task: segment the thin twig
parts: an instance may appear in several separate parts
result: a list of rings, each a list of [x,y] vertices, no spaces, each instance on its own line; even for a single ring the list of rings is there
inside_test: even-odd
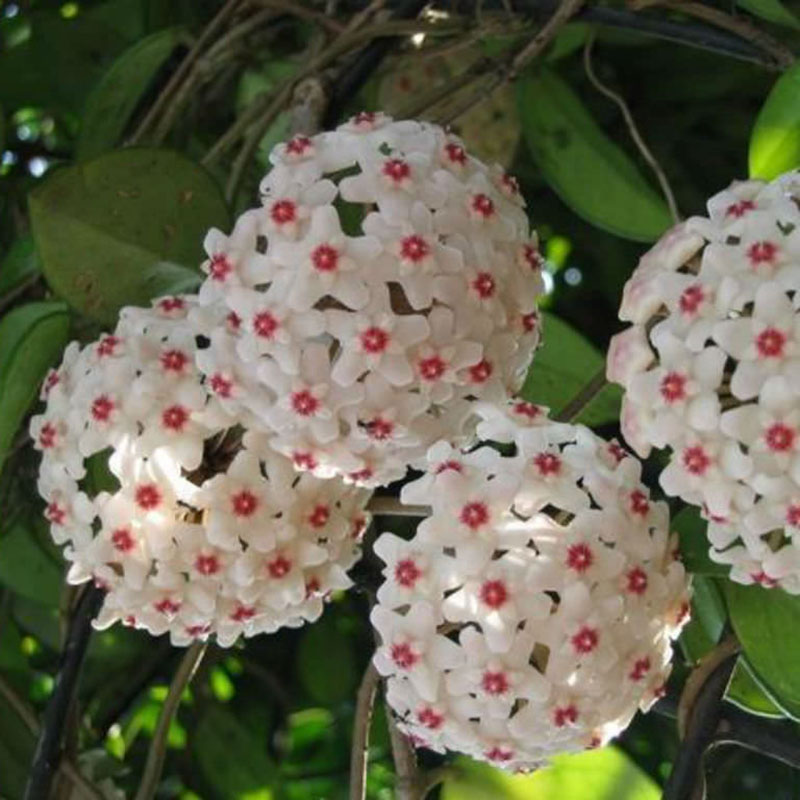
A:
[[[297,0],[251,0],[252,4],[265,6],[271,9],[287,13],[294,16],[314,23],[324,28],[335,35],[341,35],[345,30],[345,26],[327,14],[313,10]]]
[[[369,735],[376,696],[380,677],[371,659],[358,689],[352,739],[350,766],[350,800],[364,800],[366,793],[366,782],[369,748]]]
[[[431,515],[431,507],[423,505],[410,505],[402,504],[396,497],[388,496],[379,496],[373,495],[370,499],[366,509],[376,516],[387,516],[416,517],[423,518]]]
[[[139,787],[134,800],[152,800],[158,787],[166,752],[168,732],[179,705],[184,690],[191,680],[205,653],[207,645],[203,642],[197,642],[189,647],[180,664],[170,685],[169,690],[160,714],[150,747]]]
[[[560,411],[553,416],[556,421],[567,422],[573,421],[604,388],[607,384],[604,365],[578,392]]]
[[[103,591],[92,585],[84,590],[72,617],[66,642],[61,657],[52,693],[45,711],[24,795],[24,800],[41,800],[49,797],[54,775],[59,766],[65,723],[76,692],[81,669],[90,638],[92,621],[100,609],[104,596]]]
[[[184,80],[190,73],[194,64],[229,18],[236,10],[242,0],[228,0],[201,34],[181,64],[168,81],[156,101],[151,107],[129,140],[130,143],[139,142],[164,108],[165,108]]]
[[[423,800],[422,787],[424,780],[419,771],[414,750],[405,734],[400,731],[394,718],[390,715],[388,722],[391,746],[396,773],[395,794],[396,800]]]
[[[598,91],[613,101],[620,109],[632,139],[642,156],[651,168],[658,181],[672,216],[675,223],[680,222],[680,215],[672,189],[663,169],[643,138],[624,98],[601,82],[594,70],[592,62],[592,51],[595,38],[593,33],[589,34],[584,48],[583,59],[585,71],[590,81]]]

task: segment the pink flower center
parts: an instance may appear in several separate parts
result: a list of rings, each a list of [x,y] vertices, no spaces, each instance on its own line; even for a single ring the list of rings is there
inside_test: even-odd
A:
[[[182,351],[178,349],[171,349],[163,352],[160,357],[160,362],[163,369],[167,372],[182,373],[186,367],[189,360],[187,355]]]
[[[616,462],[618,464],[622,462],[629,454],[624,449],[618,442],[614,441],[609,443],[607,448],[608,452]]]
[[[329,507],[323,504],[317,504],[308,517],[308,521],[311,526],[315,528],[321,528],[326,525],[330,517],[330,512]]]
[[[637,595],[642,595],[647,590],[648,584],[648,578],[646,573],[641,567],[635,567],[626,572],[626,588],[629,593]]]
[[[767,588],[773,588],[779,584],[777,580],[768,575],[763,570],[752,574],[749,576],[758,584]]]
[[[519,401],[514,404],[513,409],[514,413],[530,420],[537,419],[541,414],[541,409],[535,404],[525,401]]]
[[[683,463],[686,470],[693,475],[703,476],[711,464],[711,460],[701,445],[696,445],[684,449],[682,456]]]
[[[505,673],[501,671],[495,672],[491,671],[487,671],[483,673],[481,684],[483,689],[487,694],[494,695],[501,695],[506,693],[509,688],[509,682]]]
[[[405,161],[401,159],[388,159],[383,163],[382,174],[391,181],[397,184],[401,183],[409,178],[411,170],[409,164]]]
[[[782,331],[773,327],[768,327],[756,336],[756,347],[759,355],[764,358],[778,358],[783,357],[787,338],[786,334]]]
[[[111,536],[111,541],[114,547],[119,551],[125,553],[129,552],[134,549],[136,543],[129,529],[125,528],[119,528],[114,530]]]
[[[567,566],[579,573],[584,572],[590,568],[594,561],[594,557],[591,549],[586,543],[580,543],[569,546],[567,550]]]
[[[315,469],[317,466],[317,462],[312,453],[296,451],[292,455],[292,459],[293,463],[298,469],[311,470]]]
[[[522,258],[532,270],[538,270],[542,267],[544,260],[537,248],[531,244],[526,244],[522,246]]]
[[[209,273],[212,279],[219,282],[224,282],[233,270],[233,266],[228,258],[225,254],[216,254],[212,256],[209,267]]]
[[[229,327],[231,331],[235,332],[240,328],[242,320],[236,312],[230,311],[226,317],[226,322]]]
[[[414,652],[410,644],[404,642],[393,644],[390,649],[390,657],[397,667],[404,670],[409,670],[418,662],[419,658],[418,654]]]
[[[649,513],[650,507],[647,495],[642,491],[637,489],[631,492],[630,497],[630,509],[632,513],[644,517]]]
[[[438,354],[421,359],[418,363],[419,372],[423,380],[430,381],[435,381],[442,377],[446,370],[447,364]]]
[[[679,307],[682,313],[688,315],[692,315],[696,314],[700,306],[703,302],[705,298],[705,294],[701,285],[697,284],[693,284],[684,290],[679,299]]]
[[[513,196],[519,194],[519,183],[516,178],[508,173],[503,173],[500,179],[500,183],[507,193]]]
[[[319,400],[307,389],[303,389],[292,393],[291,398],[291,406],[293,411],[300,416],[310,416],[316,413],[319,408],[320,404]]]
[[[254,617],[256,612],[254,607],[238,604],[230,615],[230,619],[236,622],[244,622]]]
[[[504,582],[500,580],[490,580],[483,583],[480,589],[480,600],[491,609],[500,609],[508,600],[508,591]]]
[[[394,424],[391,420],[386,420],[378,416],[366,423],[365,427],[369,436],[374,439],[380,441],[384,441],[390,439],[394,431]]]
[[[463,465],[455,460],[451,459],[442,462],[437,465],[435,469],[435,474],[440,474],[446,471],[453,471],[459,473],[463,473]]]
[[[313,576],[306,580],[305,584],[306,598],[312,597],[321,593],[321,584],[319,578],[315,576]]]
[[[390,336],[388,332],[381,328],[376,326],[371,326],[361,333],[360,337],[361,345],[365,352],[372,354],[376,354],[384,352],[388,346],[390,340]]]
[[[233,386],[233,381],[224,377],[221,373],[216,373],[210,377],[210,387],[213,392],[223,398],[231,398]]]
[[[200,553],[195,560],[195,569],[202,575],[208,576],[216,574],[220,569],[220,563],[218,557],[213,554],[204,554]]]
[[[574,724],[577,720],[579,715],[576,706],[572,704],[561,707],[555,707],[553,714],[553,720],[556,727],[563,727],[568,724]]]
[[[328,244],[321,244],[314,249],[311,254],[312,265],[318,271],[322,273],[330,273],[338,270],[339,258],[339,251],[335,248]]]
[[[651,667],[651,662],[649,657],[643,657],[636,660],[629,674],[630,681],[640,681],[645,678]]]
[[[154,604],[155,611],[167,615],[174,615],[181,609],[181,603],[168,597],[166,597]]]
[[[660,393],[665,402],[672,404],[686,398],[686,390],[687,376],[678,372],[673,371],[666,374],[663,378],[660,384]]]
[[[104,394],[99,396],[93,401],[91,409],[91,414],[94,419],[99,422],[107,422],[110,418],[115,406],[114,402],[106,395]]]
[[[120,339],[114,336],[110,335],[108,336],[104,336],[97,345],[97,354],[101,357],[105,357],[113,355],[117,347],[120,343]]]
[[[800,504],[790,504],[787,509],[786,514],[786,523],[791,526],[796,527],[800,527]]]
[[[55,446],[57,438],[57,431],[53,423],[47,422],[41,428],[38,439],[40,445],[42,449],[48,449]]]
[[[440,728],[444,721],[444,715],[437,712],[432,707],[424,707],[417,712],[417,718],[420,724],[432,730]]]
[[[486,299],[490,298],[495,294],[496,286],[495,281],[491,274],[487,272],[480,272],[477,276],[470,284],[480,299]]]
[[[283,555],[279,555],[274,559],[268,562],[267,563],[267,571],[272,578],[279,579],[285,577],[290,571],[292,567],[292,562]]]
[[[476,530],[489,522],[489,512],[486,504],[479,501],[470,502],[463,506],[458,519],[466,526],[472,530]]]
[[[397,562],[394,573],[395,579],[397,583],[405,588],[413,588],[418,580],[422,576],[422,572],[413,559],[407,558]]]
[[[465,149],[460,144],[453,142],[448,142],[444,147],[444,151],[447,159],[452,163],[462,166],[467,163],[467,155]]]
[[[529,333],[537,330],[539,323],[539,318],[537,312],[532,312],[522,316],[522,325],[524,330]]]
[[[273,222],[279,225],[287,224],[295,221],[297,217],[296,209],[296,205],[293,201],[286,199],[275,200],[270,209],[270,217]]]
[[[375,112],[362,111],[359,112],[351,118],[351,122],[356,126],[371,129],[374,125],[377,119],[377,116]]]
[[[158,303],[159,309],[165,313],[171,313],[177,311],[183,310],[185,306],[183,299],[178,297],[164,297]]]
[[[488,761],[499,763],[507,762],[513,759],[513,750],[499,746],[495,746],[485,751],[485,756]]]
[[[786,452],[792,450],[794,446],[796,438],[796,430],[793,428],[783,423],[774,423],[765,431],[765,440],[768,448],[774,452]]]
[[[268,311],[261,311],[254,316],[253,321],[253,329],[257,336],[267,339],[271,339],[281,324],[278,321],[272,313]]]
[[[778,249],[777,245],[769,241],[762,241],[751,244],[747,251],[747,256],[751,264],[754,268],[762,264],[773,264],[777,259],[778,253]]]
[[[357,540],[359,539],[366,528],[367,522],[366,517],[360,515],[352,520],[350,531],[350,535],[352,539]]]
[[[747,212],[756,208],[756,204],[751,200],[744,200],[731,204],[726,210],[726,216],[731,216],[736,218],[740,218]]]
[[[60,382],[60,376],[57,370],[50,370],[45,380],[43,390],[45,395],[48,395],[53,388]]]
[[[495,214],[494,202],[485,194],[479,193],[472,196],[470,200],[470,207],[475,215],[484,219],[489,219]]]
[[[135,491],[135,503],[142,509],[148,511],[156,508],[162,503],[162,496],[160,491],[156,485],[152,483],[147,483],[137,487]]]
[[[493,365],[487,359],[482,359],[481,361],[469,368],[470,382],[479,384],[484,383],[491,377],[493,371]]]
[[[245,518],[252,516],[256,511],[259,505],[259,501],[256,495],[248,489],[242,489],[230,496],[231,506],[234,516]]]
[[[186,408],[179,405],[173,405],[164,410],[162,417],[162,423],[164,428],[178,432],[182,431],[189,419],[189,413]]]
[[[595,629],[585,625],[577,633],[572,636],[571,641],[576,652],[582,654],[587,654],[591,652],[597,647],[599,639],[597,631]]]
[[[52,501],[47,507],[45,511],[45,517],[52,523],[56,525],[62,525],[66,522],[67,516],[67,511],[63,508],[55,501]]]
[[[561,471],[561,460],[556,454],[550,453],[539,453],[533,458],[533,462],[541,476],[544,477],[551,475],[558,475]]]
[[[418,235],[411,235],[401,239],[400,250],[400,256],[402,260],[416,264],[425,259],[430,254],[430,247],[424,238]]]
[[[297,135],[286,143],[286,152],[294,156],[301,156],[305,154],[307,150],[313,147],[311,139],[309,137],[302,135]]]
[[[186,626],[185,630],[188,635],[192,637],[198,637],[207,634],[211,631],[211,625],[207,623],[203,624],[198,624]]]

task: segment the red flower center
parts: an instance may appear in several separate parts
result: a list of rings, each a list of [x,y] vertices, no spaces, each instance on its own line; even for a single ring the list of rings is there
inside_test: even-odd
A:
[[[320,404],[319,400],[307,389],[302,389],[291,394],[291,405],[294,412],[301,416],[310,416],[316,413],[319,408]]]
[[[390,652],[390,656],[392,660],[400,669],[407,670],[411,669],[419,660],[418,654],[414,652],[410,644],[405,643],[396,643],[391,646]]]
[[[577,633],[572,636],[571,641],[573,646],[577,653],[583,654],[587,654],[591,652],[597,647],[599,639],[597,631],[589,626],[583,626]]]
[[[501,671],[497,672],[487,671],[483,673],[481,684],[483,689],[487,694],[494,695],[501,695],[506,693],[509,688],[509,682],[505,673]]]
[[[219,282],[224,282],[233,270],[233,266],[225,254],[216,254],[212,256],[209,267],[209,273],[212,279]]]
[[[672,404],[686,398],[686,390],[687,376],[678,372],[673,371],[666,374],[663,378],[660,384],[660,393],[665,402]]]
[[[311,526],[315,528],[321,528],[326,525],[330,517],[330,511],[328,506],[321,504],[317,504],[308,517],[308,521]]]
[[[484,219],[488,219],[494,215],[495,211],[494,202],[485,194],[479,193],[472,196],[470,202],[470,206],[475,215]]]
[[[47,507],[45,511],[45,517],[52,523],[56,525],[63,525],[66,521],[67,517],[67,513],[66,509],[62,508],[57,502],[53,501]]]
[[[504,582],[500,580],[490,580],[483,583],[480,590],[480,599],[484,604],[493,609],[499,609],[508,601],[508,591]]]
[[[401,239],[400,250],[400,256],[403,261],[411,262],[415,264],[425,259],[430,254],[430,247],[424,238],[418,235],[411,235]]]
[[[432,730],[440,728],[444,721],[444,715],[437,712],[432,707],[425,707],[417,712],[417,718],[420,724]]]
[[[428,381],[435,381],[442,377],[446,370],[447,366],[445,361],[439,355],[435,355],[421,359],[418,364],[419,373],[422,379]]]
[[[121,340],[114,336],[110,335],[108,336],[104,336],[97,345],[97,353],[99,357],[104,357],[113,355]]]
[[[383,165],[382,172],[384,176],[394,183],[399,184],[409,178],[411,172],[409,164],[405,161],[401,159],[387,159]]]
[[[794,446],[796,437],[796,430],[793,428],[783,423],[774,423],[765,431],[765,438],[768,448],[774,452],[786,452],[792,450]]]
[[[786,523],[791,526],[800,527],[800,504],[790,504],[787,509],[786,514]]]
[[[233,381],[225,377],[219,373],[216,373],[210,377],[210,387],[213,392],[223,398],[231,398],[233,387]]]
[[[594,557],[591,549],[586,543],[580,543],[569,546],[567,550],[567,566],[579,573],[584,572],[590,568],[594,561]]]
[[[577,720],[579,715],[576,706],[572,704],[561,707],[555,707],[553,714],[553,720],[556,727],[563,727],[568,724],[574,724]]]
[[[305,154],[307,150],[313,147],[311,139],[309,137],[302,135],[297,135],[286,143],[286,152],[295,156],[301,156]]]
[[[262,338],[271,339],[274,335],[280,324],[273,314],[269,311],[261,311],[254,316],[253,321],[253,329],[257,336]]]
[[[365,427],[369,436],[374,439],[380,441],[384,441],[390,439],[394,430],[394,423],[389,420],[386,420],[378,416],[366,423]]]
[[[107,422],[110,418],[115,406],[114,402],[106,395],[104,394],[99,396],[93,401],[91,409],[91,414],[94,419],[99,422]]]
[[[726,216],[732,216],[736,218],[740,218],[747,212],[756,208],[756,204],[751,200],[744,200],[731,204],[726,210]]]
[[[629,678],[633,681],[640,681],[645,678],[651,667],[651,662],[649,657],[643,657],[636,660],[629,674]]]
[[[529,333],[537,330],[539,322],[539,318],[537,312],[532,312],[522,316],[522,324],[524,331]]]
[[[372,326],[363,331],[360,336],[361,344],[365,352],[372,354],[376,354],[384,352],[388,346],[390,339],[389,333],[377,326]]]
[[[158,303],[159,309],[165,313],[171,313],[175,311],[183,310],[185,306],[184,299],[177,297],[164,297]]]
[[[779,358],[783,356],[787,339],[787,335],[782,331],[773,327],[768,327],[756,336],[756,345],[759,355],[764,358]]]
[[[773,264],[777,259],[779,251],[777,245],[769,241],[754,242],[747,250],[747,255],[752,267],[756,267],[762,264]]]
[[[57,431],[53,423],[47,422],[42,427],[40,431],[38,440],[40,445],[43,449],[48,449],[54,447],[57,439]]]
[[[295,221],[297,217],[296,208],[296,204],[292,201],[288,199],[279,199],[274,202],[270,209],[270,217],[272,221],[279,225],[290,223]]]
[[[648,584],[648,578],[646,572],[640,567],[635,567],[626,572],[626,587],[628,592],[632,594],[641,595],[646,591]]]
[[[650,507],[647,495],[642,491],[637,489],[631,492],[630,497],[630,509],[632,513],[644,517],[649,513]]]
[[[167,615],[174,615],[181,609],[181,603],[168,597],[166,597],[154,604],[155,611]]]
[[[163,352],[160,357],[160,362],[164,370],[168,372],[182,373],[189,361],[188,356],[182,351],[178,349],[171,349]]]
[[[493,365],[487,359],[482,359],[481,361],[469,368],[470,381],[473,383],[485,383],[491,376],[493,372]]]
[[[178,432],[182,431],[189,419],[189,413],[186,408],[179,405],[173,405],[164,410],[162,414],[162,423],[164,428]]]
[[[137,505],[144,510],[148,511],[156,508],[162,503],[162,496],[160,491],[156,485],[152,483],[139,485],[135,491],[135,500]]]
[[[198,573],[207,576],[215,574],[220,571],[220,563],[218,557],[213,554],[204,554],[200,553],[195,560],[195,568]]]
[[[444,150],[446,157],[451,163],[463,166],[467,160],[467,155],[465,149],[460,144],[453,142],[449,142],[444,145]]]
[[[533,462],[541,476],[545,477],[549,475],[558,475],[561,471],[561,460],[555,453],[539,453],[533,458]]]
[[[233,331],[238,331],[241,325],[242,320],[236,312],[230,311],[226,317],[226,321],[229,327]]]
[[[413,559],[407,558],[397,562],[394,573],[396,582],[405,588],[413,588],[418,580],[422,576],[422,572]]]
[[[750,576],[756,583],[767,588],[773,588],[779,584],[777,580],[768,575],[763,571],[760,571],[752,574]]]
[[[491,274],[487,272],[480,272],[477,276],[470,284],[480,299],[487,299],[491,297],[495,294],[496,286],[495,281]]]
[[[684,466],[688,472],[694,475],[701,476],[707,471],[711,464],[711,459],[706,453],[702,446],[697,445],[684,449],[682,457]]]
[[[290,571],[292,567],[292,563],[289,559],[282,555],[280,555],[267,563],[267,569],[269,574],[272,578],[279,579],[285,577]]]
[[[311,258],[313,266],[316,270],[322,273],[328,273],[336,271],[338,267],[339,257],[339,253],[337,249],[327,244],[321,244],[312,251]]]
[[[679,299],[679,307],[682,313],[689,315],[695,315],[703,302],[705,298],[705,294],[701,285],[697,284],[693,284],[685,289],[682,293]]]
[[[459,473],[463,473],[463,465],[455,460],[451,459],[442,462],[438,464],[435,470],[435,474],[440,474],[446,471],[453,471]]]
[[[485,503],[478,501],[474,502],[470,502],[464,505],[460,512],[459,519],[463,524],[472,530],[476,530],[489,522],[489,513],[488,508]]]
[[[500,763],[512,760],[513,756],[513,751],[509,749],[498,746],[494,746],[485,752],[485,756],[487,760]]]
[[[231,504],[232,510],[235,516],[244,518],[252,516],[259,506],[259,501],[256,495],[248,489],[243,489],[231,495]]]
[[[244,622],[254,617],[256,612],[254,607],[238,604],[230,615],[231,620],[238,622]]]
[[[522,258],[532,270],[540,270],[544,262],[544,259],[536,247],[531,244],[526,244],[522,246]]]
[[[293,463],[298,469],[311,470],[315,469],[317,466],[317,462],[312,453],[296,451],[292,455],[292,459]]]
[[[114,530],[111,536],[111,541],[114,547],[119,551],[125,553],[129,552],[134,549],[136,543],[129,529],[125,528],[119,528]]]
[[[541,414],[541,409],[535,404],[525,401],[519,401],[514,404],[513,409],[514,413],[527,418],[527,419],[532,420],[538,418]]]

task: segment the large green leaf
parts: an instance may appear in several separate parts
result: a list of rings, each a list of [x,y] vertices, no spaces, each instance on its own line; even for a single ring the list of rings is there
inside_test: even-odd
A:
[[[550,407],[553,413],[557,412],[578,393],[587,381],[604,366],[604,356],[588,341],[568,324],[553,315],[544,313],[543,318],[543,345],[537,352],[521,392],[522,396],[533,402]],[[587,425],[599,425],[610,422],[618,417],[622,391],[615,385],[608,385],[587,405],[576,420]]]
[[[749,147],[749,167],[750,177],[770,180],[787,171],[796,168],[800,162],[800,63],[798,63],[782,75],[775,83],[758,115],[751,135]]]
[[[0,321],[0,467],[4,462],[20,424],[33,400],[48,369],[58,358],[67,341],[69,321],[65,305],[55,302],[34,302],[15,308]]]
[[[58,605],[61,590],[62,574],[60,570],[40,546],[32,527],[23,522],[19,522],[0,537],[0,583],[19,595],[40,603]]]
[[[270,787],[275,777],[275,766],[266,754],[266,742],[261,742],[229,711],[221,706],[213,705],[208,708],[192,736],[194,754],[205,779],[215,791],[212,797],[221,800],[271,800],[273,793]]]
[[[776,24],[782,25],[796,29],[800,29],[800,21],[795,14],[791,11],[779,0],[736,0],[736,4],[760,18]]]
[[[701,518],[698,508],[691,506],[687,506],[672,519],[671,528],[679,533],[679,543],[682,560],[688,572],[698,575],[719,576],[726,576],[730,569],[725,565],[712,561],[709,555],[709,544],[706,534],[707,522]]]
[[[15,289],[40,272],[40,267],[38,257],[36,253],[32,237],[27,234],[16,239],[0,261],[0,297]]]
[[[626,238],[647,242],[656,240],[672,223],[669,212],[663,200],[644,178],[628,155],[602,131],[567,84],[550,71],[543,69],[536,73],[527,73],[518,83],[518,104],[524,135],[531,152],[546,181],[574,211],[594,225]]]
[[[727,617],[725,605],[718,587],[713,579],[697,574],[693,579],[693,592],[691,606],[691,619],[682,632],[680,640],[690,660],[697,661],[719,641]]]
[[[4,697],[0,694],[0,794],[9,800],[22,800],[28,776],[28,765],[33,755],[34,743],[32,735],[27,727]]]
[[[621,751],[613,746],[576,755],[557,756],[553,759],[551,765],[528,776],[513,776],[484,764],[461,758],[455,760],[456,774],[445,781],[440,800],[658,800],[660,793],[658,786]]]
[[[186,41],[186,33],[180,27],[155,32],[128,49],[118,58],[94,88],[88,98],[84,112],[77,147],[77,158],[85,160],[112,148],[117,143],[141,97],[148,88],[157,72],[179,43]]]
[[[194,269],[203,258],[202,241],[209,226],[228,227],[229,217],[221,193],[211,176],[194,162],[172,151],[146,148],[133,148],[105,154],[88,162],[58,170],[29,196],[33,233],[41,257],[44,273],[51,287],[76,309],[101,322],[113,323],[121,305],[141,305],[161,293],[187,291],[195,286],[198,274]]]
[[[783,712],[766,694],[751,673],[745,661],[740,658],[736,666],[726,693],[726,698],[744,710],[757,715],[775,718],[780,718],[784,716]]]
[[[726,597],[732,624],[754,677],[781,709],[794,718],[800,718],[800,672],[797,667],[800,662],[800,638],[797,634],[800,615],[800,596],[793,596],[776,589],[768,590],[756,585],[746,586],[731,582],[726,584]]]
[[[297,652],[297,669],[299,678],[304,688],[315,701],[324,705],[330,705],[347,700],[351,697],[358,683],[358,678],[352,642],[348,640],[348,636],[338,629],[336,616],[331,608],[322,619],[313,625],[305,628]],[[330,664],[336,664],[336,668],[332,670]]]

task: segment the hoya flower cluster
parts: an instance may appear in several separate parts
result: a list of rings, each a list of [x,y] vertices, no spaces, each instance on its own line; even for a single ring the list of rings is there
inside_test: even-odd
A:
[[[76,342],[67,348],[62,365],[48,376],[42,393],[47,409],[30,423],[34,444],[43,454],[39,483],[53,537],[71,563],[68,579],[75,584],[92,579],[108,591],[96,625],[101,628],[119,620],[157,635],[168,632],[176,645],[215,634],[219,644],[230,645],[241,633],[247,636],[318,618],[327,593],[350,585],[346,573],[357,557],[358,539],[364,525],[365,491],[297,473],[290,461],[265,445],[259,436],[244,432],[208,392],[195,363],[195,337],[188,318],[198,310],[195,297],[163,297],[150,309],[124,309],[114,332],[81,349]],[[104,475],[103,462],[107,455],[109,472]]]
[[[669,672],[670,640],[677,636],[688,611],[688,588],[683,566],[672,556],[666,504],[652,501],[640,480],[640,464],[617,444],[604,442],[584,427],[551,423],[540,407],[516,400],[507,407],[484,408],[485,419],[477,429],[482,438],[516,442],[514,455],[503,455],[488,445],[466,454],[440,442],[429,450],[427,473],[403,489],[403,501],[432,503],[432,510],[410,542],[385,532],[374,546],[386,566],[372,620],[382,639],[374,661],[379,672],[387,678],[388,702],[415,743],[438,750],[456,750],[511,770],[531,769],[552,754],[602,745],[626,726],[638,708],[646,709],[660,693]]]
[[[271,437],[271,446],[291,459],[296,467],[323,477],[341,476],[363,486],[378,486],[399,478],[439,439],[458,442],[471,433],[475,400],[502,401],[519,387],[538,340],[537,294],[541,291],[541,260],[516,181],[499,168],[490,169],[467,152],[462,142],[436,125],[410,121],[394,122],[381,113],[361,113],[334,131],[311,137],[297,136],[272,150],[272,169],[261,184],[263,207],[242,214],[230,237],[213,230],[207,238],[206,279],[198,297],[205,308],[225,307],[204,332],[211,344],[198,354],[198,363],[224,408]]]
[[[609,352],[608,377],[626,388],[622,421],[624,435],[637,452],[645,457],[652,447],[670,447],[672,456],[660,479],[665,491],[700,507],[707,520],[712,558],[730,565],[733,580],[800,593],[800,395],[800,210],[800,175],[793,171],[770,183],[755,181],[736,183],[708,201],[708,218],[693,218],[671,230],[642,260],[626,286],[619,317],[633,325],[615,338]]]

